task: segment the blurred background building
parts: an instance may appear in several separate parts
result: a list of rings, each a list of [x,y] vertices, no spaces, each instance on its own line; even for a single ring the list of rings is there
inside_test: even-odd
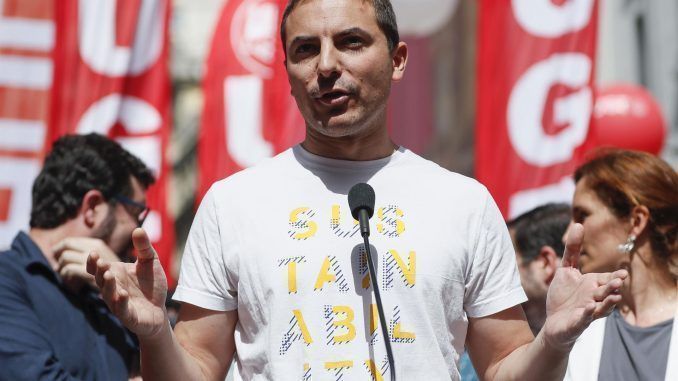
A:
[[[667,125],[667,139],[661,155],[675,167],[678,163],[678,44],[674,41],[678,31],[678,2],[669,0],[601,0],[598,51],[597,81],[602,84],[608,84],[621,82],[638,84],[648,89],[660,105]]]

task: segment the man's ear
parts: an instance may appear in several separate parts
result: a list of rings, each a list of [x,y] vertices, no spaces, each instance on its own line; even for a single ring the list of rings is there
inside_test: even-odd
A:
[[[393,53],[392,64],[393,66],[392,81],[399,82],[403,78],[407,62],[408,54],[408,48],[406,43],[401,41],[395,48]]]
[[[540,250],[538,256],[534,259],[539,261],[539,262],[542,267],[542,272],[544,275],[543,279],[547,286],[550,284],[554,277],[560,261],[559,257],[555,251],[551,246],[544,245]]]
[[[648,223],[650,215],[649,209],[645,205],[640,205],[634,207],[631,212],[630,216],[631,220],[631,231],[628,233],[637,237],[641,235]]]
[[[82,217],[85,225],[90,228],[94,227],[97,223],[105,217],[108,212],[106,201],[102,194],[99,190],[90,190],[83,196],[80,208],[80,214]]]

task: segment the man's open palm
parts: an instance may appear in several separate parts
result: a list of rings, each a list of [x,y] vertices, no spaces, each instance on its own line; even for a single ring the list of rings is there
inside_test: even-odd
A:
[[[605,316],[610,313],[615,304],[621,300],[621,296],[617,293],[628,274],[626,270],[619,270],[613,273],[599,273],[581,274],[577,267],[584,233],[582,224],[575,224],[570,230],[567,239],[565,251],[561,265],[557,270],[548,290],[546,306],[547,310],[547,319],[544,326],[545,335],[552,344],[563,349],[571,348],[575,341],[588,325],[595,319]]]
[[[87,271],[94,276],[97,284],[100,288],[104,300],[112,311],[123,323],[126,327],[141,337],[147,337],[159,332],[166,322],[165,300],[167,293],[167,281],[157,255],[150,243],[148,236],[143,229],[137,228],[132,234],[133,243],[137,253],[137,261],[132,264],[119,262],[115,263],[107,262],[100,258],[96,251],[90,254],[87,261]]]

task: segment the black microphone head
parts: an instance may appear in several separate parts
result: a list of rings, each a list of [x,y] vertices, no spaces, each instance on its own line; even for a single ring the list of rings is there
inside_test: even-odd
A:
[[[361,209],[365,209],[367,212],[369,217],[371,218],[374,212],[375,198],[375,193],[372,187],[366,183],[358,183],[351,188],[348,194],[348,201],[352,216],[355,220],[359,220],[358,216]]]

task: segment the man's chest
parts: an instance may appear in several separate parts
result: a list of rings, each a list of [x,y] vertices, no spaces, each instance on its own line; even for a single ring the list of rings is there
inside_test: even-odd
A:
[[[129,360],[136,354],[136,345],[131,342],[131,338],[117,320],[108,311],[102,302],[93,301],[94,296],[90,296],[72,294],[62,289],[48,279],[39,277],[33,279],[28,290],[33,311],[50,346],[56,359],[64,369],[74,376],[83,379],[107,379],[107,377],[127,377]],[[103,378],[102,372],[108,375]]]
[[[248,218],[238,225],[240,241],[240,277],[250,275],[273,292],[302,295],[330,291],[358,293],[369,288],[367,257],[357,221],[352,217],[344,196],[332,194],[324,197],[273,199],[264,206],[255,207],[251,215],[257,218]],[[374,214],[370,221],[370,237],[371,253],[379,275],[379,286],[387,293],[392,290],[415,288],[420,277],[437,276],[463,283],[469,248],[468,239],[459,233],[451,223],[453,219],[443,213],[424,211],[418,203],[387,195],[376,202]]]

